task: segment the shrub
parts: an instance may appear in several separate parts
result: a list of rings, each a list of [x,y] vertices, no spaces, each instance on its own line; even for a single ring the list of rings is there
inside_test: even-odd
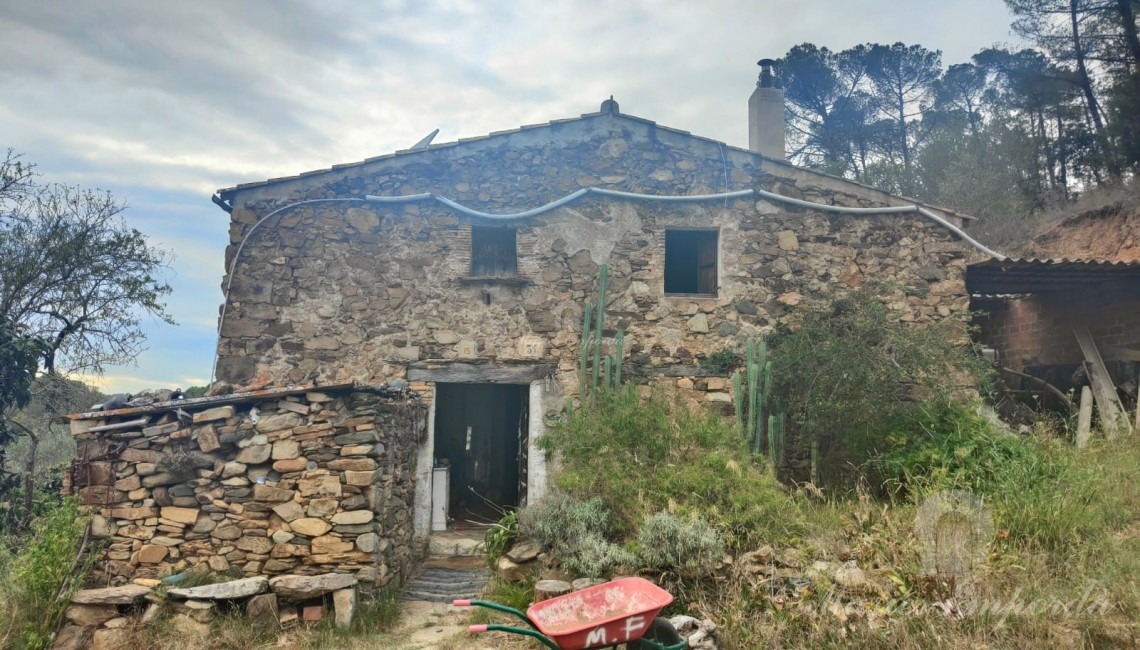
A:
[[[634,554],[621,546],[607,540],[596,532],[591,531],[578,538],[570,553],[560,557],[563,568],[578,575],[593,578],[606,578],[612,576],[619,567],[636,568],[639,560]]]
[[[71,594],[81,586],[96,554],[91,553],[81,561],[77,559],[87,528],[88,518],[81,517],[76,502],[68,499],[36,521],[33,527],[33,535],[7,563],[7,568],[0,584],[0,591],[4,621],[0,621],[0,632],[8,635],[7,646],[19,649],[39,649],[50,645],[51,635],[60,624]]]
[[[917,399],[931,395],[951,393],[963,370],[980,375],[982,367],[966,346],[955,342],[964,340],[964,332],[947,323],[924,326],[901,322],[885,303],[897,298],[882,287],[871,286],[808,313],[796,328],[782,327],[768,339],[773,368],[773,410],[786,412],[790,431],[805,449],[815,440],[819,446],[819,476],[822,483],[843,483],[844,468],[862,463],[883,433],[883,422],[910,417]]]
[[[548,451],[558,454],[563,466],[554,483],[580,502],[596,501],[611,513],[608,538],[633,539],[644,519],[664,510],[683,516],[698,514],[721,532],[730,548],[745,548],[766,541],[776,541],[796,535],[803,529],[797,503],[786,494],[762,459],[754,458],[731,422],[701,408],[692,408],[669,390],[658,387],[643,399],[636,387],[628,386],[599,395],[592,407],[575,412],[552,429],[542,440]]]
[[[667,513],[659,513],[647,519],[638,534],[637,540],[639,560],[642,567],[663,571],[680,570],[695,572],[699,575],[708,574],[723,558],[725,551],[724,539],[717,530],[702,518],[696,516],[682,521]]]
[[[484,540],[488,564],[493,568],[501,557],[507,552],[518,537],[519,531],[519,518],[518,510],[511,510],[503,515],[498,522],[492,524],[485,534]]]
[[[979,414],[976,405],[936,399],[917,408],[918,418],[903,428],[894,428],[884,438],[884,449],[874,463],[897,493],[918,500],[939,489],[968,489],[982,495],[995,517],[995,524],[1006,532],[1010,541],[1058,553],[1104,534],[1105,529],[1118,525],[1123,512],[1100,469],[1061,441],[1018,436],[1001,431]]]

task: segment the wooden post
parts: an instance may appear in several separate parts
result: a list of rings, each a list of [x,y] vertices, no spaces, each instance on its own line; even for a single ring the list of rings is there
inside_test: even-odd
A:
[[[1091,425],[1093,405],[1094,400],[1092,390],[1087,386],[1083,386],[1081,392],[1079,408],[1077,429],[1075,439],[1075,444],[1077,448],[1083,448],[1087,447],[1091,431]]]
[[[535,583],[534,594],[534,603],[571,593],[572,589],[571,583],[558,580],[541,580]]]

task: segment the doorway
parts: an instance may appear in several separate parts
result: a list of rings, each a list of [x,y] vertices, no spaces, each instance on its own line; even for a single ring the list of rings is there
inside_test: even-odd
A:
[[[448,510],[448,528],[484,526],[499,520],[502,508],[518,506],[525,498],[528,438],[528,385],[437,383],[436,397],[434,453],[436,466],[446,465],[449,469]]]

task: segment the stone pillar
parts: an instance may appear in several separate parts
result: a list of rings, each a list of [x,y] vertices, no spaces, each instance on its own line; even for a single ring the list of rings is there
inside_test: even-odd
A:
[[[766,157],[782,161],[785,157],[784,124],[784,93],[782,89],[771,87],[757,87],[748,101],[749,119],[749,149]]]

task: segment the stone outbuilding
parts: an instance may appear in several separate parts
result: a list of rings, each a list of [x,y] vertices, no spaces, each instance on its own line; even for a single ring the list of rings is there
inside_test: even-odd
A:
[[[961,231],[971,218],[791,164],[783,159],[782,97],[776,88],[760,87],[750,104],[751,151],[623,114],[611,98],[595,113],[444,144],[426,144],[359,162],[221,190],[213,200],[231,216],[216,376],[235,385],[407,381],[427,407],[427,433],[414,449],[414,528],[418,538],[449,521],[492,519],[494,506],[514,506],[543,496],[550,471],[537,441],[578,391],[577,373],[584,305],[595,299],[600,266],[608,266],[606,346],[618,328],[626,332],[621,356],[629,375],[670,377],[696,401],[731,402],[730,381],[702,368],[702,361],[799,319],[803,313],[875,280],[889,287],[889,305],[900,320],[921,325],[947,320],[965,325],[969,316],[965,274],[968,257],[991,254]]]

